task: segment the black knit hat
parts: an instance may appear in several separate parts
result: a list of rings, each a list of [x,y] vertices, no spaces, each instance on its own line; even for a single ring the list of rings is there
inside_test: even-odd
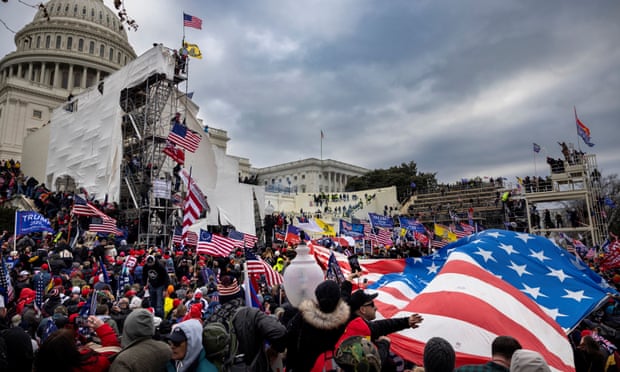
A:
[[[427,341],[424,350],[423,358],[424,368],[425,372],[452,372],[455,367],[455,351],[448,341],[440,337],[433,337]]]
[[[320,310],[325,313],[329,313],[333,312],[336,308],[340,299],[341,294],[340,289],[338,283],[332,280],[327,280],[320,284],[319,284],[315,290],[315,296],[317,300]]]

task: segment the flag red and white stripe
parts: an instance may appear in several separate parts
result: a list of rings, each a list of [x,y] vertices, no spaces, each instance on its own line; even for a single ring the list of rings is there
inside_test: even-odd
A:
[[[207,205],[206,202],[206,198],[196,183],[194,179],[192,179],[190,173],[184,168],[180,173],[182,179],[186,185],[188,190],[184,203],[184,215],[182,227],[182,237],[187,243],[189,246],[188,237],[189,227],[193,225]]]
[[[197,250],[195,251],[199,254],[206,254],[219,257],[225,257],[229,255],[235,248],[235,240],[215,234],[212,234],[211,241],[205,241],[201,239],[198,239]]]
[[[484,364],[491,358],[491,343],[498,335],[510,335],[518,339],[524,349],[536,350],[541,353],[552,369],[556,371],[574,371],[572,348],[562,328],[531,299],[519,290],[481,267],[467,255],[459,252],[454,252],[434,280],[421,292],[411,300],[412,293],[403,293],[397,288],[378,288],[379,295],[375,301],[379,313],[377,318],[390,318],[406,316],[412,313],[420,313],[424,319],[418,328],[405,330],[390,336],[392,350],[406,359],[421,364],[425,343],[432,337],[438,336],[447,340],[455,348],[457,355],[457,367],[464,364]]]
[[[257,275],[265,275],[265,279],[268,286],[272,287],[279,284],[283,284],[283,279],[281,274],[277,272],[269,265],[265,262],[259,257],[255,260],[248,260],[246,261],[248,273],[250,275],[254,274]]]

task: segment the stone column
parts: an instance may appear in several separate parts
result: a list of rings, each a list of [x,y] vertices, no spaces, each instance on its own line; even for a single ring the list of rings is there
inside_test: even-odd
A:
[[[86,84],[87,78],[88,69],[85,65],[82,70],[82,77],[80,85],[81,88],[84,89],[86,88]]]
[[[74,82],[73,69],[74,65],[72,64],[69,65],[68,75],[67,90],[71,91],[72,90],[74,86]]]
[[[33,81],[33,65],[31,61],[28,65],[28,73],[27,80],[29,81]]]
[[[54,78],[52,83],[52,87],[54,88],[58,88],[59,87],[60,77],[60,73],[59,64],[57,63],[55,63],[54,74]]]
[[[41,73],[39,81],[39,83],[44,84],[45,82],[46,68],[46,64],[47,63],[43,62],[41,64]]]
[[[22,69],[22,64],[20,63],[18,63],[17,68],[17,77],[21,79]]]

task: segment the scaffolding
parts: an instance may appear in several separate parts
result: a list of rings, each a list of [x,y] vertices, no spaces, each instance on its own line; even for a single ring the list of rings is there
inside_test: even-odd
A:
[[[170,198],[173,186],[170,162],[163,152],[171,126],[170,118],[177,112],[177,84],[185,79],[177,75],[171,80],[164,74],[153,74],[140,84],[124,89],[121,94],[120,104],[125,113],[122,121],[123,143],[122,181],[120,200],[121,209],[125,211],[125,218],[130,228],[136,231],[138,242],[150,246],[168,246],[180,209]]]
[[[569,157],[563,161],[551,163],[551,174],[543,184],[536,182],[528,183],[524,188],[528,223],[530,233],[548,235],[555,233],[565,233],[573,239],[587,239],[586,244],[590,246],[601,246],[608,235],[608,231],[602,204],[602,195],[600,179],[600,174],[597,167],[596,156],[592,154],[585,154],[572,150]],[[540,215],[541,212],[550,214],[552,220],[551,224],[546,223]],[[543,203],[551,207],[544,212],[539,210],[536,206]],[[563,219],[568,208],[569,218]],[[553,219],[559,214],[561,218]]]

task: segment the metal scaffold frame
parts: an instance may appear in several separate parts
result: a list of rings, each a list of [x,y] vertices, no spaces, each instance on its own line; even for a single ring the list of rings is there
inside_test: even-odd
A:
[[[150,246],[167,246],[175,223],[178,207],[174,205],[169,197],[156,197],[154,190],[160,190],[163,185],[169,196],[172,186],[172,177],[168,158],[163,152],[171,126],[170,119],[176,111],[177,99],[176,95],[179,79],[169,80],[165,74],[154,74],[140,84],[123,90],[121,94],[120,104],[125,112],[122,123],[123,141],[122,183],[120,201],[128,225],[137,235],[138,242]]]
[[[586,245],[593,246],[601,246],[609,234],[602,207],[602,195],[600,177],[597,167],[596,156],[592,154],[580,154],[566,163],[562,168],[551,169],[550,186],[542,187],[534,184],[529,190],[525,190],[524,197],[526,201],[527,216],[530,233],[547,235],[554,233],[566,233],[574,239],[581,237],[586,239]],[[553,227],[546,226],[542,218],[535,216],[533,207],[541,203],[551,203],[560,206],[569,206],[573,208],[576,204],[581,210],[579,222],[575,227],[567,221],[561,226],[554,225]],[[565,208],[561,207],[549,213],[559,213]],[[543,211],[536,210],[536,214]]]

